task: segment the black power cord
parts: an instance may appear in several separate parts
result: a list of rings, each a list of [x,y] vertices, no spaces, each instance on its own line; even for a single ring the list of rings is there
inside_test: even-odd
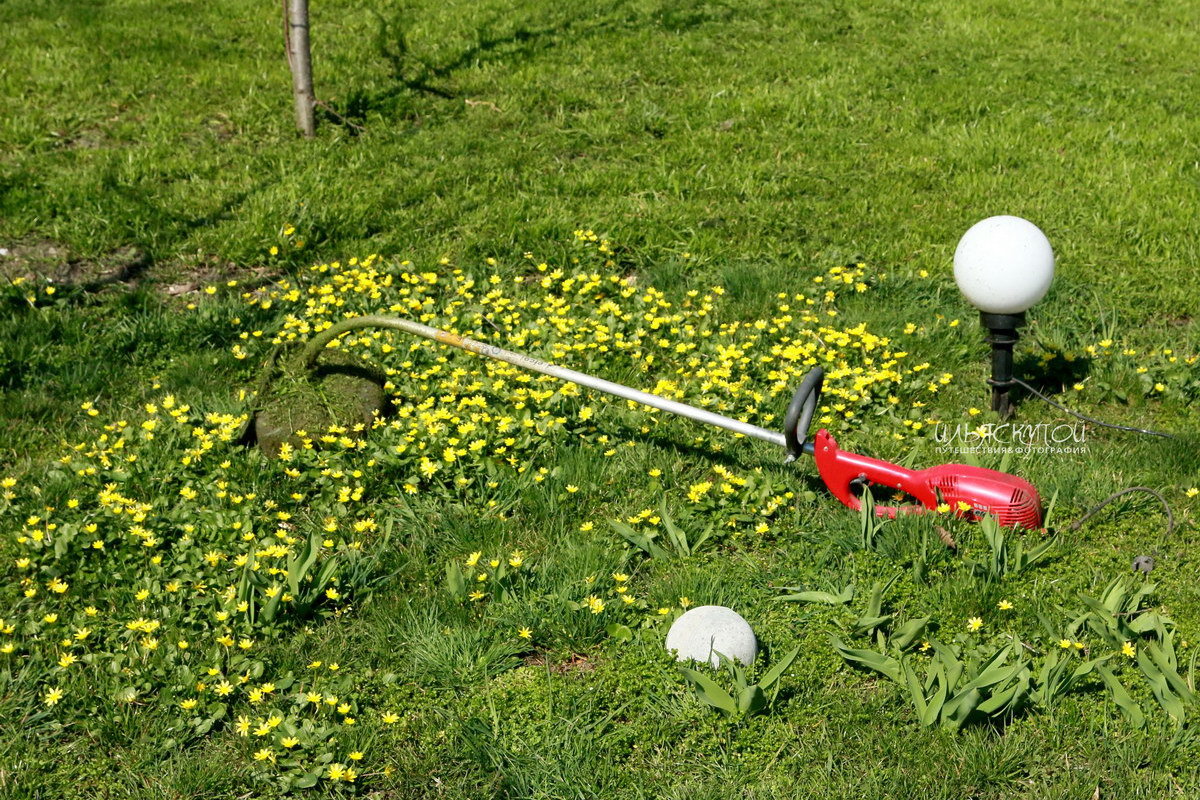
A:
[[[1067,526],[1067,531],[1075,532],[1088,520],[1105,507],[1122,496],[1135,492],[1147,493],[1157,498],[1162,505],[1166,517],[1167,527],[1163,537],[1164,542],[1172,537],[1175,525],[1173,513],[1166,499],[1159,491],[1146,487],[1136,486],[1121,490],[1110,495],[1087,511],[1084,515]],[[1095,425],[1116,430],[1173,439],[1179,439],[1177,435],[1165,432],[1104,422],[1072,410],[1048,397],[1021,379],[1013,377],[1012,381],[1043,401],[1070,415]],[[1134,570],[1147,574],[1155,568],[1155,556],[1160,554],[1159,548],[1155,548],[1153,556],[1139,556],[1134,559],[1132,565]]]
[[[1179,439],[1177,435],[1164,432],[1104,422],[1087,416],[1066,407],[1045,395],[1021,379],[1013,377],[1011,380],[1042,400],[1066,413],[1093,424],[1112,429],[1173,439]]]

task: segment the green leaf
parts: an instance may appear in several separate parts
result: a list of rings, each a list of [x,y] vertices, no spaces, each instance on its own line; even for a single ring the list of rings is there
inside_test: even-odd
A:
[[[919,719],[922,725],[929,725],[925,721],[930,716],[924,690],[918,677],[912,667],[905,658],[901,658],[899,663],[904,680],[904,684],[908,689]],[[936,720],[936,712],[932,717]]]
[[[692,549],[689,545],[686,534],[676,525],[666,510],[665,497],[660,504],[660,515],[663,526],[667,533],[668,538],[679,553],[685,556],[690,556],[692,553]]]
[[[737,702],[738,708],[740,713],[745,716],[749,716],[757,713],[767,706],[767,699],[759,685],[753,685],[738,693]]]
[[[908,621],[896,628],[888,639],[888,644],[900,650],[906,650],[918,639],[922,637],[929,622],[930,617],[922,617]]]
[[[791,665],[797,656],[800,650],[799,645],[797,647],[783,656],[760,678],[758,683],[764,690],[768,690],[781,678],[783,674]]]
[[[1172,690],[1185,701],[1192,702],[1195,698],[1194,693],[1186,681],[1179,675],[1175,664],[1171,663],[1169,656],[1157,642],[1150,642],[1143,647],[1144,651],[1148,653],[1155,665],[1159,668],[1170,685]]]
[[[833,646],[846,661],[859,664],[882,674],[899,684],[904,683],[899,663],[896,659],[884,655],[875,651],[849,648],[837,636],[831,636],[830,639]]]
[[[1183,702],[1173,691],[1166,677],[1158,667],[1148,653],[1146,648],[1141,648],[1137,655],[1137,662],[1139,669],[1146,679],[1155,698],[1171,718],[1181,725],[1186,721],[1186,714]]]
[[[306,773],[295,778],[292,785],[296,788],[310,788],[316,785],[320,777],[319,773]]]
[[[319,555],[319,532],[313,531],[300,554],[294,560],[290,561],[287,574],[287,578],[291,592],[296,597],[300,596],[300,584],[303,579]]]
[[[852,583],[836,595],[829,592],[817,591],[803,591],[777,597],[776,599],[781,601],[837,605],[849,603],[853,598],[855,589]]]
[[[613,638],[619,641],[627,642],[633,640],[633,632],[628,626],[623,624],[614,622],[607,625],[605,629],[608,634]]]
[[[1104,666],[1096,663],[1095,670],[1107,687],[1114,701],[1133,727],[1142,728],[1145,723],[1145,718],[1141,708],[1117,678]]]
[[[671,554],[653,541],[653,536],[640,532],[621,522],[614,520],[610,520],[610,526],[625,539],[654,558],[669,559]]]
[[[738,706],[731,695],[708,676],[695,670],[680,666],[678,668],[685,678],[694,684],[697,695],[702,701],[732,716],[736,716],[738,712]]]
[[[930,670],[929,678],[936,682],[936,687],[932,693],[925,696],[926,708],[925,714],[921,718],[921,724],[926,727],[932,726],[941,717],[949,689],[945,676],[945,672],[939,664],[937,669]],[[927,678],[926,692],[930,688]]]
[[[446,578],[447,588],[451,595],[460,598],[466,596],[466,590],[465,577],[459,565],[454,561],[448,561],[446,567]]]
[[[971,714],[978,706],[982,698],[982,693],[976,689],[970,689],[957,693],[946,702],[943,707],[942,719],[944,723],[955,729],[961,728]]]

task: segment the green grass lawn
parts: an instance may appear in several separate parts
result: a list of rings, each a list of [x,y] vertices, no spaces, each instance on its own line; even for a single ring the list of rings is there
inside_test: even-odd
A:
[[[825,491],[810,460],[787,466],[771,446],[568,389],[394,334],[347,341],[390,371],[398,414],[356,446],[339,431],[279,462],[233,442],[271,341],[353,312],[396,310],[602,376],[685,398],[775,429],[809,358],[830,368],[824,422],[846,448],[922,467],[940,463],[934,425],[987,423],[986,345],[949,272],[955,244],[973,222],[998,213],[1025,216],[1047,232],[1058,257],[1056,281],[1017,345],[1019,373],[1069,406],[1107,421],[1186,433],[1196,428],[1200,236],[1196,53],[1200,12],[1190,3],[806,3],[637,0],[588,5],[489,2],[313,3],[314,77],[323,105],[315,141],[295,138],[277,4],[5,0],[0,12],[0,374],[0,564],[0,762],[0,793],[16,797],[205,797],[360,794],[382,797],[1192,797],[1196,705],[1178,710],[1200,641],[1194,540],[1200,470],[1194,438],[1172,441],[1088,428],[1085,454],[1017,455],[1002,463],[1055,499],[1056,549],[1028,568],[997,567],[981,526],[946,518],[909,518],[871,532]],[[1128,698],[1094,669],[1059,696],[954,726],[923,725],[905,687],[844,660],[830,640],[895,653],[904,624],[928,617],[905,663],[934,664],[923,640],[988,653],[1018,638],[1010,659],[1103,661]],[[686,605],[729,604],[752,623],[765,651],[752,678],[800,647],[765,714],[733,719],[704,704],[662,649],[667,627]],[[1145,553],[1155,554],[1154,591],[1107,633],[1082,596],[1097,597]],[[665,537],[666,518],[707,542],[693,554],[650,555],[625,541],[610,520]],[[1065,525],[1111,492],[1137,484],[1162,491],[1177,517],[1172,539],[1152,497],[1126,497],[1074,532]],[[848,604],[780,602],[776,586],[836,593],[854,584]],[[1024,397],[1021,422],[1068,422],[1066,414]],[[1154,614],[1173,620],[1138,631],[1119,626]],[[319,552],[313,570],[298,575],[306,546]]]

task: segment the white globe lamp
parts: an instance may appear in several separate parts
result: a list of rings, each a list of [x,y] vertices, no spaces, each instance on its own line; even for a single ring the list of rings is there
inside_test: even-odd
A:
[[[954,276],[960,291],[981,312],[981,324],[990,331],[987,340],[992,346],[992,409],[1006,419],[1012,411],[1008,393],[1013,385],[1013,347],[1018,339],[1017,328],[1025,322],[1025,312],[1044,297],[1053,279],[1055,260],[1049,240],[1037,226],[1027,220],[1015,216],[1001,215],[985,219],[972,226],[959,241],[954,257]]]

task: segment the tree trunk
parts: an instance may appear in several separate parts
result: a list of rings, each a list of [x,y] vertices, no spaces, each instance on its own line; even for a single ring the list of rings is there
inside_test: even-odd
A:
[[[309,35],[308,0],[283,0],[285,20],[285,38],[286,52],[293,79],[293,90],[297,128],[307,139],[315,135],[314,102]]]

